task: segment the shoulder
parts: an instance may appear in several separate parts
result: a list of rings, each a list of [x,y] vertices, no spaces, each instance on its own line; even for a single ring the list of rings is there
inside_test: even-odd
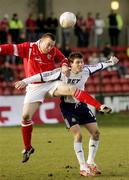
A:
[[[31,48],[32,47],[34,46],[35,47],[39,47],[39,41],[35,41],[37,42],[29,42]]]
[[[85,72],[89,72],[89,68],[93,65],[84,65],[84,67],[82,71]]]
[[[56,51],[54,52],[61,53],[62,53],[61,50],[55,47],[53,49]]]
[[[91,74],[90,68],[92,67],[89,65],[85,65],[82,71],[83,74],[89,76],[89,74]]]
[[[51,53],[55,55],[56,56],[57,55],[61,55],[62,53],[58,48],[54,47],[51,49]]]

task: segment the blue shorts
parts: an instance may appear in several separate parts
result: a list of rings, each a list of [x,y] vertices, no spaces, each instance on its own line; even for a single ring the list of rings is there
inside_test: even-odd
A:
[[[61,102],[60,104],[60,108],[65,122],[67,127],[69,128],[76,124],[83,125],[81,124],[86,124],[96,122],[96,118],[92,112],[88,107],[86,104],[82,103],[75,104],[73,103],[67,103]]]

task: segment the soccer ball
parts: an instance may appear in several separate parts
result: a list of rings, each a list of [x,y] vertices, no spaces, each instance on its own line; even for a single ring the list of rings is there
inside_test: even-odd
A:
[[[62,28],[72,28],[76,23],[76,17],[74,13],[70,12],[65,12],[62,14],[61,15],[59,19],[60,24]]]

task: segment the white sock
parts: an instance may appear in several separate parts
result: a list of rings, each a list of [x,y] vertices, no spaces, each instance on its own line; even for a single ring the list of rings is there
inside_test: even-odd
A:
[[[80,142],[75,142],[74,140],[74,150],[78,160],[80,166],[80,170],[86,170],[86,164],[83,150],[82,145],[82,143]]]
[[[90,138],[89,143],[89,150],[87,163],[90,164],[94,164],[94,161],[97,150],[98,150],[99,140],[94,140]]]

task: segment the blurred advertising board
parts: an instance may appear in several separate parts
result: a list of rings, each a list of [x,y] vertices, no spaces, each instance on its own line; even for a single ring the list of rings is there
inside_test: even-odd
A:
[[[7,126],[20,125],[20,124],[22,117],[22,108],[23,104],[24,96],[0,96],[0,126]],[[63,118],[61,114],[59,105],[60,101],[60,99],[58,98],[54,98],[52,99],[48,99],[42,104],[33,117],[33,122],[36,124],[44,124],[42,123],[50,124],[54,124],[59,122],[63,122]],[[129,96],[105,96],[104,99],[104,103],[112,108],[113,112],[128,111],[129,111]],[[93,113],[95,113],[95,109],[94,108],[90,106],[90,109],[91,107]]]

